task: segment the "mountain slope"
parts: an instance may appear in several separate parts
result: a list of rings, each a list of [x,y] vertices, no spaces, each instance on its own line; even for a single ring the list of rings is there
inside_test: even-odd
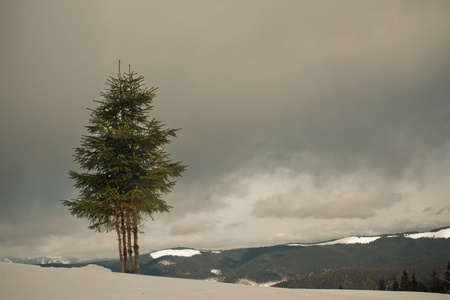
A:
[[[290,278],[302,277],[323,274],[330,271],[346,269],[377,269],[387,268],[408,269],[422,267],[428,267],[441,268],[450,258],[450,239],[446,238],[449,228],[436,231],[432,234],[428,233],[410,233],[380,236],[369,243],[355,243],[356,238],[342,239],[335,241],[304,245],[290,244],[267,247],[246,248],[218,251],[204,251],[192,249],[168,249],[141,255],[141,274],[194,279],[206,279],[229,282],[238,282],[244,279],[258,283],[277,282]],[[118,261],[109,261],[96,263],[119,272],[121,267]],[[418,236],[422,238],[412,238]],[[346,241],[351,243],[341,243]]]
[[[141,274],[194,279],[206,279],[229,282],[239,282],[244,279],[258,283],[277,282],[290,278],[295,278],[323,274],[330,271],[346,269],[377,269],[389,268],[408,269],[422,267],[428,267],[441,268],[450,258],[450,228],[444,228],[424,233],[411,233],[391,234],[374,237],[352,237],[331,241],[312,244],[290,244],[265,247],[246,248],[218,251],[207,251],[182,248],[161,250],[139,256]],[[97,262],[95,263],[120,273],[120,263],[116,260]],[[77,264],[65,266],[81,266],[86,264]],[[63,266],[52,264],[48,266]]]

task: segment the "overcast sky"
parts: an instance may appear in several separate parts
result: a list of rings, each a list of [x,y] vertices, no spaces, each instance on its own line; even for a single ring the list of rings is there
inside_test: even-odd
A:
[[[189,247],[217,249],[327,240],[352,235],[368,235],[430,229],[450,225],[450,1],[172,1],[44,1],[2,0],[0,4],[0,81],[1,101],[0,256],[56,255],[86,258],[118,256],[115,234],[100,234],[87,229],[87,221],[73,218],[59,200],[77,198],[78,192],[68,178],[68,171],[79,169],[72,156],[89,121],[89,108],[96,107],[107,78],[117,73],[119,59],[145,78],[148,87],[158,87],[152,115],[171,128],[183,128],[167,149],[173,160],[188,164],[189,168],[166,199],[174,208],[170,214],[159,214],[147,222],[140,240],[142,253],[169,247]]]

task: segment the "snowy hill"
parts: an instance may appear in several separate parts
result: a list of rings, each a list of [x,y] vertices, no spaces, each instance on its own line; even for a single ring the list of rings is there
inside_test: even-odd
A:
[[[415,300],[429,299],[431,300],[448,299],[448,295],[404,292],[372,291],[344,290],[322,290],[284,289],[239,285],[193,280],[168,278],[149,276],[139,276],[128,274],[114,273],[107,269],[93,265],[81,268],[46,268],[22,264],[0,263],[0,288],[3,299],[30,300],[65,299],[65,300],[92,299],[100,300],[107,299],[156,299],[210,300],[215,299],[252,299],[267,300],[309,299],[324,300],[333,299],[374,300],[378,299]]]

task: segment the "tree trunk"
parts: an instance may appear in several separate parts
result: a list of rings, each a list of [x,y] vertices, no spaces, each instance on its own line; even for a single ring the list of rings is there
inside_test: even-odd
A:
[[[116,230],[118,237],[119,254],[121,266],[121,272],[124,273],[124,263],[123,256],[122,243],[120,227],[120,215],[117,206],[115,208],[115,224]]]
[[[122,248],[124,267],[124,271],[125,273],[129,273],[128,263],[127,250],[127,233],[125,225],[125,218],[124,213],[122,208],[120,213],[121,217],[121,222],[122,236],[123,250]]]
[[[127,231],[127,235],[128,253],[128,259],[129,273],[133,273],[133,261],[132,257],[133,253],[132,247],[131,234],[132,229],[131,226],[131,220],[130,215],[131,213],[129,209],[128,208],[126,213],[127,215],[126,225]]]
[[[136,208],[134,208],[133,213],[133,225],[134,245],[134,253],[135,257],[134,264],[134,272],[135,274],[139,274],[140,273],[139,262],[139,254],[138,235],[138,213]]]

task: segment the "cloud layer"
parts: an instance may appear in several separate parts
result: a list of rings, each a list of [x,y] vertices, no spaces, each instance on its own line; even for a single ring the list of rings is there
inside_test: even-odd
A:
[[[68,170],[78,168],[71,157],[89,120],[88,107],[94,107],[107,77],[116,74],[118,59],[146,77],[147,86],[159,86],[152,115],[172,128],[183,128],[168,149],[176,159],[191,166],[166,199],[174,208],[171,214],[155,215],[155,222],[148,222],[142,244],[143,251],[176,246],[216,248],[335,238],[351,234],[377,234],[389,231],[419,230],[448,225],[450,165],[450,55],[450,4],[446,1],[344,1],[163,1],[141,2],[98,1],[94,3],[48,1],[32,2],[3,1],[0,5],[0,87],[3,105],[0,112],[2,145],[0,233],[0,256],[19,254],[71,254],[72,245],[87,235],[114,249],[114,237],[87,232],[85,221],[73,219],[58,200],[77,197],[77,192],[67,178]],[[80,242],[90,254],[95,252],[95,243],[90,246]],[[55,238],[66,242],[56,245]]]

